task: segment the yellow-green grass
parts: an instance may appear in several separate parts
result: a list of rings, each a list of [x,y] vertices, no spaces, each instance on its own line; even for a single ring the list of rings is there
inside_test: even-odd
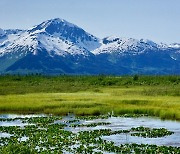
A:
[[[60,115],[64,115],[69,112],[73,113],[77,115],[93,115],[106,114],[113,111],[116,115],[127,114],[147,114],[151,116],[156,116],[165,119],[180,120],[180,96],[162,95],[154,95],[153,91],[159,90],[158,87],[143,86],[131,87],[102,87],[97,90],[97,92],[89,91],[84,92],[64,93],[34,93],[10,95],[0,95],[0,113],[19,113],[23,114],[32,113],[43,113]]]

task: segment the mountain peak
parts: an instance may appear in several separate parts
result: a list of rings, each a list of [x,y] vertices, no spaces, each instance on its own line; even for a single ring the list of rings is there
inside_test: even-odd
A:
[[[42,33],[46,34],[59,38],[63,40],[67,40],[75,44],[84,48],[89,51],[93,50],[100,46],[99,39],[92,35],[86,32],[86,31],[79,27],[63,19],[59,18],[55,18],[53,19],[52,19],[45,21],[29,30],[27,31],[30,33]]]
[[[45,21],[41,24],[42,26],[42,27],[46,28],[51,25],[57,25],[61,26],[64,25],[71,27],[78,27],[79,29],[79,27],[63,19],[59,18],[55,18],[53,19],[52,19]]]
[[[63,19],[59,18],[55,18],[53,19],[47,20],[38,25],[34,26],[33,28],[29,29],[29,32],[41,31],[45,31],[50,33],[51,34],[53,32],[60,31],[58,30],[63,29],[63,27],[73,28],[74,27],[79,28],[79,27]]]

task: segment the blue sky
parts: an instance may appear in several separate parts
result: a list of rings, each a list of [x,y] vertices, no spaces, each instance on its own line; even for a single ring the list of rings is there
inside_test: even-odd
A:
[[[130,37],[139,39],[141,38],[150,39],[158,42],[171,43],[176,42],[180,43],[180,0],[88,0],[21,0],[0,0],[0,27],[5,29],[10,28],[16,28],[27,29],[48,19],[60,17],[81,27],[90,33],[100,38],[113,35],[123,37]]]

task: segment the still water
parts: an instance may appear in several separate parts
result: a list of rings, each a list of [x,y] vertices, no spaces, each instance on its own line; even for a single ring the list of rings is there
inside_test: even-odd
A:
[[[64,129],[70,131],[74,133],[78,133],[79,131],[83,131],[99,129],[111,129],[112,131],[121,130],[128,130],[132,128],[133,127],[138,127],[140,126],[152,128],[165,128],[175,133],[171,135],[163,137],[153,138],[145,138],[141,137],[131,136],[130,133],[113,135],[107,136],[103,136],[102,139],[110,141],[112,141],[117,145],[129,143],[148,144],[164,145],[169,146],[173,146],[180,147],[180,122],[165,120],[163,121],[157,118],[143,117],[134,118],[116,117],[110,117],[107,119],[83,120],[81,120],[77,122],[74,123],[79,124],[88,124],[102,122],[108,122],[111,124],[107,125],[92,127],[78,127],[74,128],[67,125]],[[21,118],[40,117],[45,116],[47,115],[15,115],[9,114],[7,115],[0,115],[0,119],[8,119],[19,118],[19,119],[12,121],[6,121],[0,120],[0,126],[18,126],[23,127],[29,123],[22,123]],[[74,116],[67,116],[62,118],[62,120],[54,121],[54,123],[63,123],[63,122],[76,119],[76,117]],[[10,134],[0,132],[0,137],[7,137],[12,135]]]

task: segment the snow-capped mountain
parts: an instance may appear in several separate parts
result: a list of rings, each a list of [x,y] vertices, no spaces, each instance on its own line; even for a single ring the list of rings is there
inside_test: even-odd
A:
[[[133,74],[137,73],[146,74],[180,74],[180,44],[158,44],[152,41],[143,39],[123,38],[113,36],[100,39],[90,34],[79,27],[62,19],[57,18],[48,20],[27,30],[12,29],[6,30],[0,29],[0,60],[1,64],[0,69],[0,73],[34,73],[57,74],[61,73],[66,74]]]
[[[99,41],[97,38],[92,35],[89,34],[82,29],[64,20],[60,19],[53,19],[44,22],[26,31],[20,31],[15,33],[13,33],[11,29],[11,32],[6,40],[1,41],[1,46],[3,46],[4,47],[0,49],[0,53],[3,53],[12,52],[11,49],[20,48],[24,50],[26,50],[33,53],[33,54],[37,54],[38,50],[45,49],[47,50],[50,55],[52,55],[56,54],[62,56],[69,55],[67,54],[78,55],[82,55],[86,56],[89,54],[89,50],[92,50],[100,46]],[[1,33],[4,34],[3,31],[3,29]]]
[[[99,41],[99,39],[92,35],[86,32],[81,28],[75,25],[70,23],[63,19],[55,18],[57,19],[52,19],[44,22],[39,25],[36,26],[29,30],[27,31],[31,33],[34,32],[44,32],[55,37],[62,38],[60,39],[66,40],[75,44],[81,47],[86,49],[87,50],[93,50],[99,47],[100,46]]]

